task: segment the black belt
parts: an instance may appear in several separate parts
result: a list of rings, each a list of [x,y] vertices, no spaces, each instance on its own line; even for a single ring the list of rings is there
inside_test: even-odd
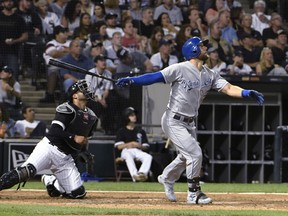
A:
[[[57,146],[53,144],[53,143],[49,141],[49,144],[53,146],[56,146],[58,151],[59,151],[67,155],[70,154],[66,152],[61,149]]]
[[[195,117],[186,117],[181,115],[175,114],[173,118],[177,120],[184,121],[182,122],[188,123],[192,123],[195,119]]]

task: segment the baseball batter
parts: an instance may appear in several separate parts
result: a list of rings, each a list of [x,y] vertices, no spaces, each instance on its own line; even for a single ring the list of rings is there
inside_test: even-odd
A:
[[[172,65],[158,72],[146,74],[136,77],[132,77],[122,78],[117,81],[116,85],[124,87],[131,84],[140,85],[148,85],[159,82],[168,83],[171,85],[170,97],[166,110],[161,119],[162,128],[166,135],[174,144],[179,153],[175,159],[164,169],[162,174],[158,178],[159,183],[163,184],[167,199],[172,202],[176,202],[176,198],[173,187],[175,182],[179,179],[182,173],[186,168],[186,173],[188,186],[187,201],[188,204],[207,204],[212,203],[212,199],[201,192],[201,188],[199,183],[202,160],[202,154],[200,146],[196,139],[195,126],[195,118],[197,117],[199,107],[209,90],[213,89],[233,97],[249,97],[254,99],[261,105],[264,101],[264,96],[260,93],[254,90],[246,90],[231,84],[217,73],[202,64],[208,58],[207,49],[208,40],[203,41],[197,37],[193,37],[186,41],[182,48],[183,55],[187,61]]]
[[[85,188],[82,184],[79,172],[75,164],[74,159],[78,155],[80,151],[86,148],[88,142],[88,138],[91,134],[95,123],[97,119],[96,115],[86,106],[88,99],[91,99],[92,94],[88,89],[87,84],[85,80],[79,80],[69,88],[70,101],[59,105],[56,109],[56,114],[48,134],[38,143],[26,162],[25,162],[19,167],[2,175],[0,179],[0,190],[7,189],[19,183],[24,182],[33,177],[39,172],[46,169],[50,169],[54,175],[46,175],[42,176],[42,180],[46,187],[49,196],[54,197],[62,196],[66,198],[70,198],[74,199],[79,198],[83,198],[86,194]]]

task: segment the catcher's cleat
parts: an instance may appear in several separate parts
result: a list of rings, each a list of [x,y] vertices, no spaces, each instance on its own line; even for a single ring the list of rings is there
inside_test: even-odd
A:
[[[188,191],[187,199],[187,203],[190,204],[208,204],[212,203],[212,199],[208,197],[202,192],[200,190],[196,192],[192,192]]]
[[[42,182],[46,187],[47,192],[50,197],[58,197],[62,194],[61,193],[54,185],[55,181],[56,181],[56,177],[53,175],[42,175],[41,180]]]
[[[44,174],[43,176],[42,174],[41,181],[45,186],[50,185],[52,185],[55,180],[56,180],[56,177],[52,175],[48,175]]]
[[[176,202],[177,200],[176,201],[176,196],[174,192],[174,187],[173,189],[174,184],[173,183],[165,182],[165,181],[162,176],[163,175],[159,175],[158,178],[158,182],[164,186],[165,192],[167,199],[171,202]]]
[[[133,176],[134,180],[137,182],[143,182],[147,181],[148,177],[143,173],[138,173],[138,174]]]

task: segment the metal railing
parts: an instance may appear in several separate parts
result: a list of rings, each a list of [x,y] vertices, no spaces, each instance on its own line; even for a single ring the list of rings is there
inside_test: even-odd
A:
[[[282,162],[284,161],[288,161],[288,157],[283,157],[283,151],[282,153],[283,145],[283,133],[287,133],[288,131],[288,126],[278,126],[275,132],[274,145],[274,183],[282,183]]]

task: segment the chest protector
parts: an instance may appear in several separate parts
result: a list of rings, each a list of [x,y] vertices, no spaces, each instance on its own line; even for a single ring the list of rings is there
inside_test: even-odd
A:
[[[65,103],[60,105],[56,108],[56,111],[61,113],[68,114],[73,114],[74,116],[73,120],[70,123],[64,130],[70,133],[79,135],[87,137],[90,136],[90,133],[97,119],[97,117],[93,111],[87,107],[86,107],[84,111],[75,106],[71,106],[69,103]],[[80,147],[79,144],[69,141],[69,143],[70,147],[78,149]]]

